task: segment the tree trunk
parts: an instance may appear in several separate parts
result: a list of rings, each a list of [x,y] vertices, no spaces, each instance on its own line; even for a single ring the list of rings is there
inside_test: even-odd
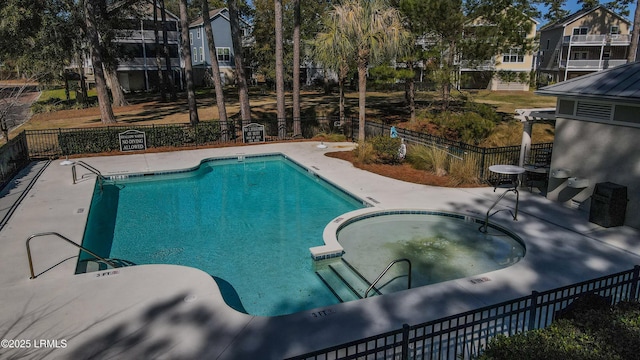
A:
[[[160,93],[161,102],[166,102],[167,99],[166,94],[166,78],[163,73],[162,64],[162,50],[160,46],[160,37],[159,39],[160,26],[164,24],[159,21],[158,17],[158,13],[157,2],[154,0],[153,9],[154,34],[155,57],[157,69],[157,75],[158,79],[157,82],[158,90]]]
[[[238,10],[237,0],[228,0],[228,6],[234,52],[234,61],[236,74],[236,78],[239,95],[240,109],[243,126],[251,123],[251,110],[249,101],[248,86],[243,63],[243,55],[242,42],[240,30]]]
[[[187,9],[187,0],[179,0],[180,14],[181,33],[182,41],[182,53],[185,66],[185,74],[187,93],[189,112],[190,124],[194,126],[198,124],[199,120],[197,111],[197,107],[194,89],[192,62],[189,41],[189,27]]]
[[[284,139],[286,136],[286,120],[285,97],[284,85],[283,42],[283,29],[282,0],[275,0],[275,51],[275,68],[276,84],[277,106],[278,139]]]
[[[84,109],[87,105],[87,89],[85,73],[84,68],[84,62],[79,52],[76,52],[76,61],[78,65],[78,69],[77,67],[79,78],[81,91],[79,99],[76,92],[76,103],[81,103]]]
[[[111,69],[107,66],[105,69],[105,73],[109,80],[111,93],[113,101],[113,106],[120,107],[129,105],[126,100],[115,69]]]
[[[359,90],[359,120],[358,141],[362,143],[365,139],[365,124],[366,118],[365,114],[366,108],[366,85],[367,65],[366,61],[359,60],[358,65],[358,84]]]
[[[207,0],[201,0],[202,3],[203,23],[208,42],[208,48],[211,60],[211,67],[215,91],[219,117],[221,135],[221,139],[224,143],[229,140],[229,136],[227,126],[227,116],[222,82],[214,38],[209,15],[209,6]]]
[[[293,122],[293,136],[295,137],[302,136],[301,122],[300,93],[301,88],[300,79],[300,24],[301,20],[300,5],[300,0],[293,0],[294,12],[294,20],[293,43]]]
[[[102,124],[112,124],[117,122],[111,106],[104,74],[102,56],[97,29],[95,25],[95,18],[96,12],[94,0],[85,0],[84,5],[86,32],[87,39],[90,46],[90,52],[94,73],[97,94]]]
[[[344,90],[347,79],[349,69],[348,65],[344,64],[340,66],[339,75],[339,117],[340,125],[343,125],[345,121],[345,94]]]
[[[638,51],[638,47],[640,34],[640,0],[638,0],[636,6],[634,15],[633,26],[631,36],[631,42],[629,48],[629,52],[627,58],[628,63],[635,62],[636,60],[636,56]]]
[[[416,121],[415,93],[415,77],[411,76],[410,78],[406,79],[405,86],[405,94],[410,114],[410,123],[415,123]],[[407,65],[412,74],[413,74],[414,65],[413,61],[408,61]]]
[[[163,77],[163,83],[168,84],[168,88],[170,95],[170,101],[177,101],[177,95],[175,87],[174,75],[173,70],[171,64],[171,58],[168,46],[168,32],[166,22],[166,12],[164,0],[159,0],[160,8],[161,12],[163,35],[163,51],[165,59],[165,64],[166,68]]]

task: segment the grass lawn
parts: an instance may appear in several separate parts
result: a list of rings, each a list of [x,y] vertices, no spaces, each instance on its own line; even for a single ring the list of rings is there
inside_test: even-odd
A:
[[[157,96],[144,94],[127,94],[130,105],[113,109],[118,123],[123,125],[144,124],[189,123],[189,118],[186,98],[181,95],[176,103],[161,103]],[[453,98],[460,97],[463,93],[471,100],[492,105],[497,111],[507,114],[514,114],[516,108],[551,107],[555,106],[555,98],[539,96],[531,92],[513,92],[480,90],[472,92],[454,93]],[[94,108],[65,110],[36,114],[25,124],[15,131],[14,135],[23,130],[92,127],[101,125],[99,108]],[[404,92],[372,92],[367,92],[367,118],[376,121],[395,123],[409,120],[408,112],[403,104]],[[338,114],[338,93],[325,94],[319,91],[304,91],[301,95],[302,116],[329,116]],[[274,92],[263,92],[254,88],[250,94],[252,118],[274,117],[276,112],[276,97]],[[213,89],[203,89],[198,91],[197,99],[199,117],[202,122],[219,118]],[[508,136],[501,136],[500,143],[505,142],[519,144],[522,130],[522,124],[505,124]],[[238,116],[239,108],[237,93],[231,89],[225,93],[226,110],[229,117]],[[347,92],[346,97],[346,116],[358,117],[358,92]],[[418,92],[416,98],[417,105],[422,108],[433,104],[438,100],[439,92]],[[552,127],[534,126],[534,142],[546,142],[553,134]],[[52,98],[65,99],[64,89],[44,91],[39,101],[46,101]],[[291,96],[287,93],[287,107],[291,105]],[[75,98],[73,91],[70,97]]]

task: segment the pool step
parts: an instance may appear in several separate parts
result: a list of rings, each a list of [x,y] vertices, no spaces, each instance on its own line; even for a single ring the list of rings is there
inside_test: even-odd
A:
[[[78,274],[105,270],[114,268],[112,266],[101,260],[97,259],[88,259],[79,261],[76,270],[76,274]],[[132,266],[136,265],[136,264],[127,260],[113,258],[111,259],[105,259],[119,267]]]
[[[344,302],[361,299],[364,297],[366,291],[371,284],[365,279],[345,261],[341,259],[332,262],[318,269],[316,273],[340,301]],[[370,294],[370,296],[373,292],[380,293],[374,290]]]

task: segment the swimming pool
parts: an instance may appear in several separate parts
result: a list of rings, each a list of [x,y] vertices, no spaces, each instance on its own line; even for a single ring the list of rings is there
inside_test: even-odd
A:
[[[397,210],[374,210],[349,218],[339,225],[336,230],[337,240],[344,249],[343,259],[358,271],[368,282],[373,282],[386,265],[397,259],[410,259],[412,266],[412,288],[455,279],[469,277],[508,267],[518,262],[524,257],[526,250],[524,243],[517,235],[502,227],[490,223],[486,234],[478,230],[484,221],[473,217],[449,212],[399,209]],[[400,264],[390,269],[388,274],[382,279],[378,288],[382,294],[407,289],[406,273],[408,268],[404,265]]]
[[[196,267],[212,275],[220,287],[227,304],[236,309],[254,315],[275,316],[338,303],[337,299],[316,275],[309,248],[323,244],[322,234],[325,225],[338,215],[367,206],[363,203],[280,154],[266,156],[238,157],[205,161],[195,169],[171,173],[123,176],[105,183],[102,189],[96,184],[82,245],[104,257],[124,259],[137,264],[175,264]]]

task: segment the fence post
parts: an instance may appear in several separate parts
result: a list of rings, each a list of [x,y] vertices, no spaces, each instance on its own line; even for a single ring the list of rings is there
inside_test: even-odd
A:
[[[536,291],[532,291],[531,298],[531,304],[529,313],[528,326],[528,331],[536,329],[535,328],[535,320],[537,313],[537,306],[538,292]]]
[[[408,324],[404,323],[406,324],[403,324],[402,333],[403,338],[402,343],[402,350],[401,359],[405,360],[409,358],[408,354],[409,352],[409,332],[410,328]]]
[[[640,266],[636,265],[633,269],[631,288],[630,293],[629,300],[638,300],[637,291],[638,282],[640,281]]]
[[[484,174],[485,162],[486,148],[481,148],[482,150],[481,154],[480,171],[480,179],[484,180]]]

